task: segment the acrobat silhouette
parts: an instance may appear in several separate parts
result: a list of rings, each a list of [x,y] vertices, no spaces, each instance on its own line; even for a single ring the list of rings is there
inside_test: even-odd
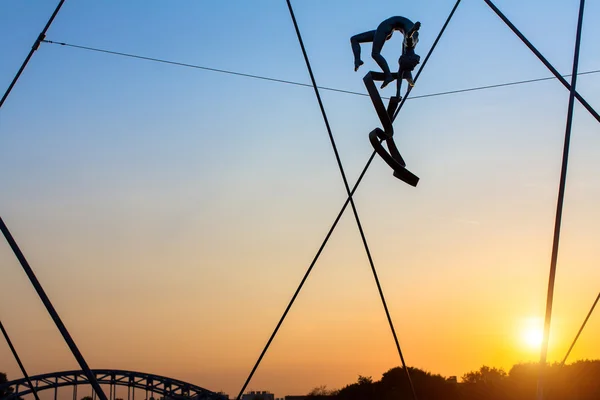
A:
[[[383,82],[381,88],[385,87],[395,79],[390,71],[386,59],[381,55],[381,51],[386,40],[390,39],[395,30],[402,32],[404,36],[402,54],[399,60],[399,70],[398,72],[399,80],[406,79],[412,87],[413,84],[411,72],[420,61],[420,57],[414,53],[414,48],[418,42],[418,31],[421,25],[418,21],[414,23],[407,18],[400,16],[395,16],[382,21],[376,30],[369,31],[352,36],[350,40],[354,57],[354,68],[356,72],[360,66],[364,64],[360,57],[361,51],[360,43],[373,42],[371,55],[382,70],[384,74]]]
[[[393,175],[397,178],[412,186],[417,186],[419,178],[406,168],[406,163],[400,153],[393,139],[394,130],[393,125],[394,116],[401,99],[400,93],[402,80],[405,79],[413,86],[412,72],[421,59],[413,52],[418,40],[419,22],[414,23],[405,17],[397,16],[383,21],[375,31],[371,31],[356,35],[351,38],[351,42],[354,55],[355,71],[364,63],[360,58],[360,43],[372,41],[373,45],[372,56],[384,72],[369,71],[364,77],[363,81],[383,128],[375,128],[369,135],[369,140],[375,151],[394,171]],[[398,73],[391,73],[386,61],[380,53],[386,40],[390,38],[394,30],[401,31],[404,35],[402,54],[399,60],[399,68]],[[381,89],[393,81],[397,78],[397,95],[391,97],[386,108],[379,92],[376,87],[375,81],[382,81]],[[387,151],[383,145],[384,141],[387,146]]]

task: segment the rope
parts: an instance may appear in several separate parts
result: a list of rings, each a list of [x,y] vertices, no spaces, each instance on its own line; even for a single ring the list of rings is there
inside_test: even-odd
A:
[[[1,108],[22,73],[27,65],[33,54],[39,47],[40,42],[45,38],[45,35],[50,26],[61,8],[65,0],[60,0],[59,4],[58,4],[53,13],[47,22],[41,33],[39,34],[31,48],[29,53],[16,74],[8,88],[5,92],[3,96],[0,100],[0,108]]]
[[[588,321],[597,304],[600,299],[600,293],[599,293],[584,321],[577,334],[570,347],[561,363],[562,366],[564,366],[568,357],[570,354],[576,343]]]
[[[425,58],[422,64],[413,81],[416,85],[416,82],[420,76],[430,57],[439,42],[449,23],[453,16],[461,1],[462,0],[457,0],[449,15],[441,29],[433,44]],[[392,124],[396,118],[410,94],[414,86],[409,86],[407,92],[396,110],[392,119]]]
[[[215,68],[169,60],[138,55],[130,53],[121,52],[92,47],[49,40],[42,40],[43,43],[58,45],[95,52],[148,61],[172,65],[226,74],[243,77],[268,81],[304,87],[312,87],[312,85],[300,82],[275,78],[271,77]],[[551,77],[536,78],[527,80],[514,81],[496,84],[433,93],[409,97],[403,97],[410,100],[469,92],[531,83],[557,79],[553,76]],[[323,86],[318,86],[319,89],[329,91],[359,96],[368,97],[368,94],[359,92],[342,89]],[[600,69],[577,73],[577,76],[600,73]],[[563,79],[571,75],[562,75]],[[382,97],[382,99],[389,99],[389,97]],[[423,64],[427,62],[427,57]]]
[[[334,149],[346,188],[348,196],[343,206],[326,236],[318,251],[290,301],[255,365],[237,397],[239,400],[261,361],[298,295],[333,231],[346,208],[349,202],[352,204],[355,215],[367,253],[382,300],[402,362],[411,386],[413,396],[416,400],[416,394],[414,390],[408,369],[404,361],[393,325],[374,266],[359,220],[352,198],[361,181],[375,156],[375,152],[372,153],[352,190],[350,191],[344,174],[342,165],[337,156],[337,151],[320,97],[316,83],[303,44],[289,0],[287,0],[290,11],[309,71],[313,85]],[[415,78],[415,82],[446,28],[456,9],[461,0],[457,0],[454,7]]]
[[[551,64],[539,51],[516,27],[494,4],[491,0],[483,0],[497,15],[513,32],[538,58],[569,91],[570,89],[570,85]],[[575,96],[580,103],[591,113],[598,122],[600,122],[600,116],[594,109],[579,93],[575,91]]]
[[[40,400],[38,395],[37,390],[34,386],[20,359],[17,352],[12,343],[12,342],[1,321],[0,322],[0,330],[5,338],[9,347],[23,374],[32,391],[34,396],[36,400]]]
[[[332,132],[316,82],[312,69],[293,10],[290,1],[286,0],[290,14],[307,67],[315,93],[328,134],[342,178],[344,185],[348,195],[362,240],[381,295],[385,310],[389,320],[396,343],[398,343],[396,336],[383,295],[372,259],[371,255],[355,204],[352,198],[352,194],[348,182]],[[283,317],[276,327],[242,387],[237,397],[240,400],[246,388],[276,335],[283,321]],[[285,316],[291,306],[291,302],[284,314]],[[336,224],[341,216],[340,214],[334,223]],[[293,300],[299,291],[299,288],[294,295]],[[303,284],[307,276],[307,273],[301,284]],[[332,231],[331,229],[327,239]],[[324,246],[318,251],[321,251]]]
[[[26,259],[2,218],[0,216],[0,230],[3,234],[12,250],[48,312],[69,348],[82,369],[100,400],[107,400],[106,396],[102,390],[95,377],[67,329],[36,276],[34,272]]]
[[[545,369],[547,355],[553,305],[554,290],[559,246],[562,215],[566,185],[568,162],[575,98],[581,39],[585,0],[581,0],[580,2],[575,45],[572,70],[572,77],[570,86],[569,99],[562,163],[554,231],[551,261],[546,304],[546,310],[542,348],[540,354],[540,367],[537,386],[537,400],[543,400],[544,395],[543,392]]]
[[[105,395],[100,386],[96,380],[83,356],[80,352],[71,336],[66,328],[35,275],[3,220],[0,217],[0,229],[20,263],[23,269],[28,276],[33,286],[54,322],[81,368],[84,372],[95,392],[97,392],[101,400],[107,400]],[[30,51],[0,101],[0,108],[1,108],[30,60],[34,52],[38,49],[40,44],[44,39],[47,31],[63,5],[65,0],[60,0],[57,6],[41,32],[36,39]]]

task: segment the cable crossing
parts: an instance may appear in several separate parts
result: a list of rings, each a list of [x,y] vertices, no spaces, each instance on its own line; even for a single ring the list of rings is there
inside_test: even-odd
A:
[[[314,267],[328,241],[356,191],[372,162],[376,153],[374,150],[371,155],[344,203],[324,239],[315,256],[311,262],[301,281],[273,332],[270,337],[244,385],[238,396],[238,400],[251,379],[253,375],[281,326]],[[414,79],[415,84],[440,40],[461,1],[457,0],[454,6],[422,64]],[[394,119],[410,94],[412,88],[409,88],[397,110]],[[399,343],[396,341],[397,346],[403,362],[403,357],[399,349]],[[407,368],[405,368],[408,377],[410,376]],[[412,395],[416,396],[415,391]]]

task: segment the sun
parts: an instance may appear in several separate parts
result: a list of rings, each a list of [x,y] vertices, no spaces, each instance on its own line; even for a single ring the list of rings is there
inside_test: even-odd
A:
[[[523,325],[521,329],[521,340],[523,344],[528,348],[532,350],[539,350],[542,345],[544,337],[542,322],[539,318],[529,318],[525,320]]]
[[[522,338],[524,342],[528,347],[534,349],[540,349],[543,342],[543,330],[536,328],[529,328],[524,330]]]

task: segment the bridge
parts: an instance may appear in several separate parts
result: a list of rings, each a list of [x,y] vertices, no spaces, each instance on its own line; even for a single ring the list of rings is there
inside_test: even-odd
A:
[[[127,387],[127,400],[135,400],[135,389],[139,389],[145,392],[144,400],[148,400],[152,397],[161,397],[178,400],[182,399],[207,400],[225,400],[225,396],[208,390],[190,383],[162,376],[132,371],[99,369],[90,371],[100,385],[110,385],[109,400],[116,400],[116,386],[122,386]],[[83,370],[73,370],[45,374],[29,377],[37,393],[46,390],[54,390],[54,400],[58,400],[58,388],[63,387],[73,387],[73,399],[77,400],[77,389],[79,385],[92,385]],[[8,395],[1,398],[3,400],[16,400],[28,394],[33,394],[33,390],[25,377],[0,385],[0,393],[12,392]],[[96,398],[95,391],[92,398]]]

